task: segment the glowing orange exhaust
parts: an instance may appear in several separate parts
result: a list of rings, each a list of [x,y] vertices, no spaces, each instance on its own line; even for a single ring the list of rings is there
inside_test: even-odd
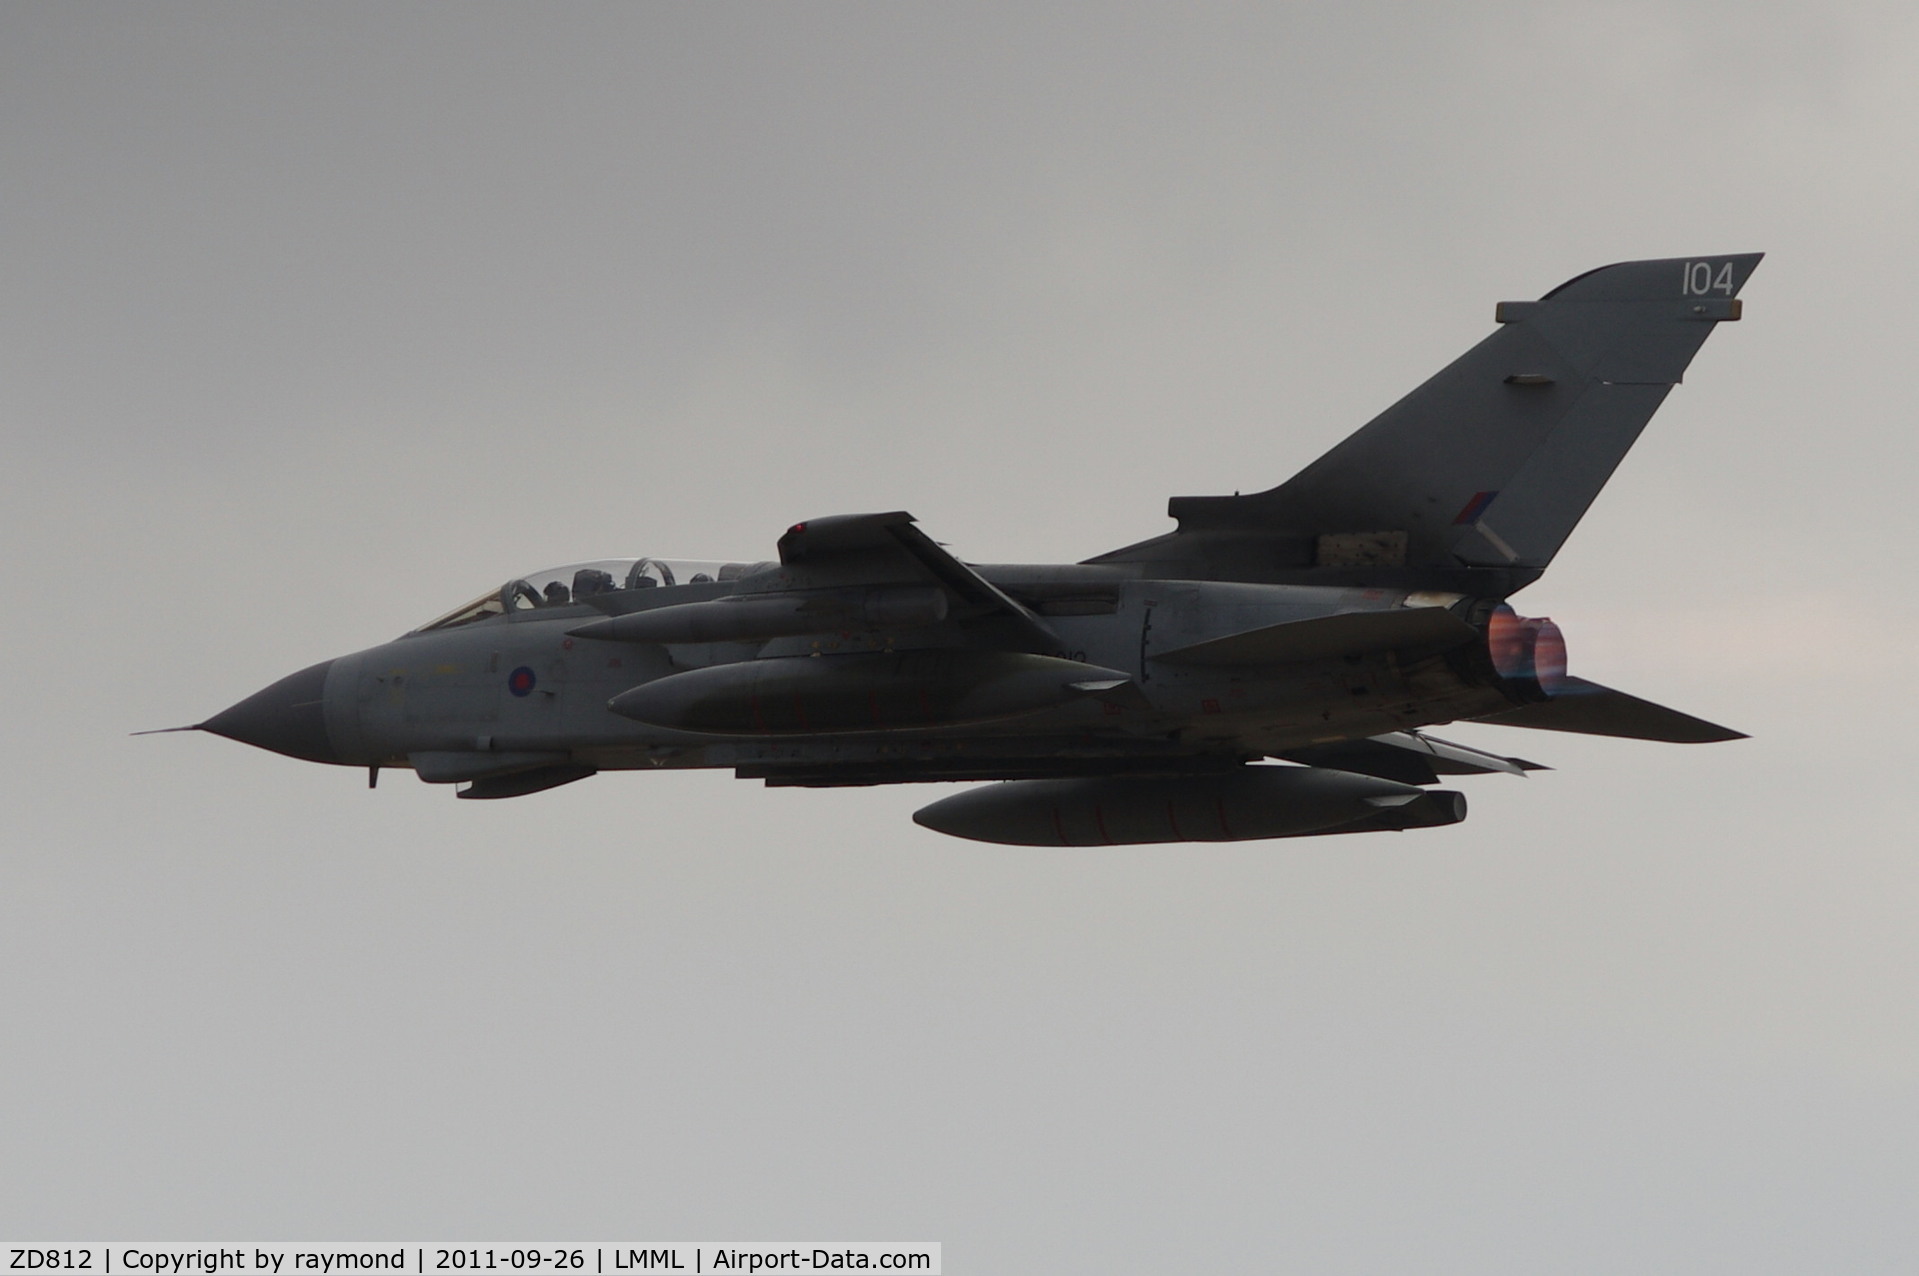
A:
[[[1567,673],[1567,654],[1562,630],[1549,618],[1526,618],[1518,616],[1509,605],[1501,603],[1488,618],[1486,633],[1487,646],[1494,667],[1501,677],[1516,684],[1536,686],[1548,698],[1563,688]]]

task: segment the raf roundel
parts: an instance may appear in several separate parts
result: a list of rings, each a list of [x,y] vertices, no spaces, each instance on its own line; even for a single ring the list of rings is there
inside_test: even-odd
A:
[[[526,697],[536,686],[536,675],[530,667],[522,666],[512,671],[507,680],[508,689],[515,697]]]

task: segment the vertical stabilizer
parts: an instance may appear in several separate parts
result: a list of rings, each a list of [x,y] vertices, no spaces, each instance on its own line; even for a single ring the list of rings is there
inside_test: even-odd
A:
[[[1295,567],[1424,567],[1542,569],[1549,563],[1717,323],[1740,318],[1739,292],[1762,256],[1757,253],[1630,262],[1599,268],[1561,285],[1537,301],[1500,303],[1496,331],[1290,480],[1248,497],[1175,497],[1169,506],[1180,532],[1093,561],[1169,561],[1203,555],[1210,543],[1271,537],[1273,560]]]

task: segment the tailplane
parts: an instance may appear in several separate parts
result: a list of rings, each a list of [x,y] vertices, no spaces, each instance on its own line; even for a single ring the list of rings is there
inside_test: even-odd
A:
[[[1580,678],[1568,676],[1553,698],[1481,717],[1477,721],[1507,726],[1678,743],[1712,743],[1748,738],[1746,734]]]

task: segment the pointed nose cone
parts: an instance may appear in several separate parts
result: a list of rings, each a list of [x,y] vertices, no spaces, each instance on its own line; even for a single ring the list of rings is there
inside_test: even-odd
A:
[[[326,661],[285,677],[200,724],[201,729],[227,738],[303,760],[327,763],[342,762],[326,730],[322,696],[332,661]]]

